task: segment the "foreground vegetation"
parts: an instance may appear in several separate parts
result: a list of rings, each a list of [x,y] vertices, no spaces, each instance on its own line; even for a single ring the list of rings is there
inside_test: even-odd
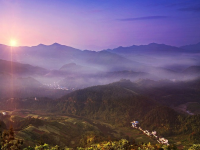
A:
[[[146,143],[137,144],[135,143],[131,144],[128,140],[124,139],[122,139],[118,141],[106,141],[99,143],[88,146],[90,147],[81,148],[83,147],[78,147],[75,149],[80,150],[124,150],[133,150],[131,149],[140,150],[157,150],[161,149],[166,150],[177,150],[176,146],[169,146],[157,144],[158,145],[152,145],[151,143],[145,144]],[[34,148],[32,147],[32,149],[45,149],[55,150],[59,149],[59,146],[50,147],[48,144],[44,144],[44,145],[37,146]],[[27,150],[31,149],[31,147],[28,147],[23,150]],[[69,150],[72,148],[65,148],[66,150],[69,149]]]
[[[151,143],[145,144],[143,143],[139,144],[133,143],[131,144],[128,140],[124,139],[122,139],[118,141],[106,141],[89,145],[89,146],[84,147],[86,148],[78,147],[74,148],[74,149],[81,150],[114,150],[116,149],[121,150],[123,149],[128,150],[135,149],[139,150],[143,150],[150,149],[148,150],[158,149],[162,149],[167,150],[171,149],[175,150],[177,149],[176,146],[172,145],[172,146],[161,145],[159,144],[155,145],[151,145]],[[18,150],[22,149],[23,140],[18,140],[20,139],[15,138],[14,132],[12,127],[8,130],[10,131],[5,131],[1,132],[1,139],[0,148],[3,150]],[[71,149],[72,150],[73,148],[67,148],[69,147],[61,148],[61,147],[57,145],[55,146],[51,146],[45,143],[40,143],[40,144],[33,147],[31,146],[29,146],[25,148],[23,148],[23,150],[45,150],[43,149],[50,150],[58,150],[62,149],[69,150]]]
[[[72,150],[116,150],[177,150],[179,149],[175,146],[177,145],[169,145],[155,144],[147,143],[149,144],[141,143],[137,143],[133,142],[131,143],[127,140],[126,139],[122,139],[118,141],[111,141],[111,140],[98,143],[92,144],[83,148],[84,147],[77,147],[73,148],[65,147],[61,147],[57,145],[55,146],[50,146],[50,145],[45,143],[41,143],[38,145],[34,146],[30,146],[23,148],[22,149],[23,141],[23,140],[16,139],[14,136],[13,128],[12,127],[8,130],[10,131],[5,131],[1,132],[1,138],[0,149],[5,150],[21,150],[19,149],[28,150]],[[199,150],[200,148],[200,144],[194,144],[187,150]],[[182,148],[184,149],[186,150],[186,148]]]
[[[183,94],[182,90],[174,85],[174,89],[167,88],[166,86],[162,87],[162,91],[157,87],[150,87],[152,81],[148,81],[149,84],[141,82],[137,84],[133,83],[128,80],[121,80],[121,81],[106,85],[97,86],[75,91],[59,99],[55,100],[40,97],[35,100],[35,98],[19,99],[21,98],[3,99],[0,102],[0,110],[7,110],[8,114],[0,116],[2,127],[13,125],[14,130],[17,139],[23,139],[24,143],[22,148],[26,148],[29,146],[34,148],[36,144],[41,146],[45,143],[50,144],[49,147],[56,147],[53,145],[57,145],[63,148],[67,146],[75,149],[78,147],[88,148],[97,143],[101,143],[104,141],[118,141],[121,139],[126,139],[130,141],[130,145],[134,145],[133,140],[134,138],[136,143],[142,142],[149,143],[155,147],[156,141],[144,135],[138,131],[130,128],[130,122],[134,120],[138,120],[142,128],[152,131],[156,129],[158,137],[162,136],[168,139],[170,145],[174,143],[178,146],[178,149],[182,149],[191,147],[193,143],[196,144],[200,143],[200,115],[190,115],[178,112],[168,105],[172,104],[177,105],[186,102],[177,101],[170,101],[172,94],[179,96]],[[199,83],[197,87],[195,81],[195,86],[193,85],[190,87],[196,87],[196,90],[193,94],[198,102],[199,92]],[[165,81],[167,86],[176,83],[169,83]],[[190,89],[185,88],[186,93]],[[191,109],[191,111],[196,109],[196,107]],[[145,84],[145,86],[140,85]]]
[[[13,127],[6,131],[6,125],[1,121],[1,149],[4,150],[10,149],[39,150],[45,149],[50,150],[66,149],[67,150],[113,150],[117,149],[120,150],[122,149],[129,150],[133,149],[138,150],[163,150],[173,150],[180,149],[184,150],[188,149],[193,150],[199,150],[199,144],[190,145],[193,141],[191,138],[189,146],[181,146],[170,142],[170,146],[160,144],[156,144],[156,142],[147,142],[151,140],[144,140],[141,135],[137,138],[131,138],[122,134],[117,135],[122,138],[124,137],[128,139],[119,139],[112,137],[111,138],[112,134],[104,134],[96,127],[85,121],[67,116],[63,117],[53,117],[49,115],[49,117],[40,117],[42,115],[28,114],[33,117],[24,118],[17,116],[7,116],[7,119],[14,121],[13,124],[18,131],[13,131]],[[128,132],[133,131],[133,134],[139,134],[140,131],[136,132],[137,130],[133,129],[129,130],[121,130],[124,128],[118,128],[123,132]],[[189,127],[190,123],[189,122],[185,124],[185,128]],[[60,142],[55,142],[57,138]],[[197,135],[196,137],[197,141],[199,138]],[[107,132],[111,132],[107,129],[106,130]],[[137,141],[139,137],[141,140]],[[15,113],[21,113],[19,111]],[[190,136],[190,138],[194,136]],[[42,118],[44,119],[37,119]]]

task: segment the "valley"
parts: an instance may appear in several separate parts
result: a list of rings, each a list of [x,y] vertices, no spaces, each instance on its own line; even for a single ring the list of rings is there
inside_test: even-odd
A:
[[[156,140],[153,140],[139,131],[130,127],[123,127],[119,128],[113,125],[96,120],[92,120],[87,118],[83,118],[78,116],[69,115],[63,116],[63,114],[47,113],[48,112],[30,110],[31,109],[26,109],[22,110],[6,111],[1,110],[1,112],[5,112],[8,114],[1,118],[5,121],[7,126],[13,126],[15,133],[16,138],[23,139],[25,143],[25,147],[29,146],[33,146],[41,141],[47,143],[54,145],[59,145],[63,147],[70,147],[85,146],[92,143],[96,142],[100,142],[104,140],[118,140],[124,138],[129,140],[132,142],[134,141],[138,143],[145,142],[147,143],[150,142],[153,144],[157,143]],[[27,123],[24,127],[23,123],[25,120],[30,123]],[[84,141],[83,140],[87,141],[84,143],[80,143]],[[92,140],[89,143],[88,140]],[[67,131],[70,129],[72,131]]]
[[[170,146],[178,147],[178,149],[186,149],[190,147],[194,144],[200,143],[200,132],[199,128],[200,124],[199,108],[200,100],[200,81],[199,70],[200,62],[198,58],[199,51],[188,52],[185,48],[153,43],[146,45],[124,47],[120,47],[110,50],[103,50],[98,52],[86,50],[81,50],[56,43],[50,45],[40,45],[32,47],[16,47],[17,52],[13,52],[13,61],[9,61],[8,46],[0,47],[1,58],[0,63],[0,111],[6,113],[1,115],[2,132],[8,129],[12,126],[14,131],[15,137],[24,141],[23,148],[30,146],[43,145],[45,142],[51,146],[69,147],[73,148],[82,147],[88,147],[105,141],[119,141],[125,139],[136,147],[143,143],[150,143],[155,146],[159,147],[166,146],[158,143],[156,139],[151,138],[139,130],[131,128],[131,121],[138,120],[142,129],[150,131],[156,130],[158,136],[168,139]]]
[[[174,143],[178,148],[190,147],[193,142],[199,142],[199,124],[200,116],[194,112],[195,109],[192,111],[193,115],[180,111],[176,108],[182,108],[181,105],[185,106],[186,101],[188,105],[187,110],[184,106],[184,111],[188,110],[192,103],[187,102],[189,100],[181,101],[169,101],[173,96],[177,97],[181,93],[181,97],[184,97],[182,90],[186,91],[190,91],[190,87],[197,87],[199,80],[195,82],[185,82],[157,81],[152,81],[146,80],[135,82],[125,79],[109,84],[90,87],[83,89],[73,91],[58,99],[53,99],[42,97],[23,98],[1,99],[0,106],[1,113],[5,111],[6,115],[1,115],[1,120],[5,123],[8,129],[12,124],[17,138],[23,139],[25,143],[24,146],[33,146],[38,143],[47,143],[53,146],[58,145],[62,147],[66,146],[75,148],[76,146],[86,147],[92,144],[109,140],[116,141],[124,138],[130,141],[130,142],[158,144],[157,141],[149,137],[139,130],[131,128],[131,121],[138,120],[142,129],[153,131],[156,129],[158,136],[167,138],[172,146]],[[196,97],[196,101],[195,105],[199,103],[198,86],[196,94],[192,89],[193,96]],[[186,97],[191,92],[185,92]],[[168,88],[166,87],[173,87],[174,89]],[[155,98],[152,99],[152,94]],[[189,86],[184,86],[182,85],[191,85]]]
[[[119,0],[0,0],[0,126],[0,150],[200,150],[200,25],[200,0]]]

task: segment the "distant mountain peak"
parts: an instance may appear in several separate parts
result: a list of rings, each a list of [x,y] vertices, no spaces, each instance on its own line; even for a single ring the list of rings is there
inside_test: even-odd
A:
[[[150,43],[147,45],[157,45],[159,44],[152,42],[154,43]]]
[[[194,46],[199,46],[200,44],[200,42],[199,42],[195,44],[191,44],[182,46],[181,47]]]
[[[154,43],[150,43],[147,45],[152,46],[170,46],[171,48],[171,45],[162,44]]]
[[[54,42],[56,43],[54,43],[51,45],[49,46],[61,46],[61,44]]]
[[[181,48],[187,51],[187,52],[198,53],[200,52],[200,42],[196,44],[192,44],[179,47]]]
[[[53,46],[64,46],[58,43],[54,43],[50,45],[46,45],[41,43],[42,44],[40,44],[36,46],[40,47]]]
[[[46,46],[48,45],[40,44],[38,45],[36,46]]]

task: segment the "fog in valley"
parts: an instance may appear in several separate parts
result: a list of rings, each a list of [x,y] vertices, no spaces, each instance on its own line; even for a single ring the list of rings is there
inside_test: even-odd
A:
[[[19,91],[13,93],[23,93],[24,90],[34,91],[33,89],[41,88],[48,89],[56,89],[66,91],[76,90],[91,86],[108,84],[123,79],[128,79],[133,82],[149,79],[154,81],[167,80],[173,82],[194,80],[199,77],[200,69],[200,61],[198,58],[200,54],[200,51],[194,50],[195,48],[199,47],[199,43],[195,45],[179,47],[173,47],[168,45],[152,43],[148,45],[133,46],[127,47],[120,47],[113,49],[109,49],[100,51],[82,50],[77,49],[56,43],[49,45],[45,45],[41,44],[37,46],[29,47],[12,47],[4,45],[0,45],[0,62],[1,74],[0,72],[1,88],[5,96],[8,91],[11,90],[11,83],[14,91]]]

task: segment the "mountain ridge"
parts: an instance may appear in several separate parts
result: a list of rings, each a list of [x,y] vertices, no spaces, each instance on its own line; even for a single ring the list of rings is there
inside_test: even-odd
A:
[[[174,46],[166,44],[161,43],[157,43],[153,42],[148,44],[144,44],[136,45],[134,44],[130,46],[119,46],[115,48],[111,49],[104,49],[99,51],[102,51],[111,50],[119,48],[128,48],[133,47],[148,46],[153,46],[151,45],[157,46],[155,45],[159,46],[157,45],[168,46],[178,48],[183,48],[189,46],[199,46],[200,44],[200,42],[199,42],[195,44],[191,44],[180,46]],[[27,47],[35,47],[39,46],[37,47],[42,46],[63,46],[72,48],[77,49],[77,48],[72,47],[74,46],[69,46],[55,42],[56,43],[49,44],[49,45],[41,43],[37,45],[33,46],[35,45],[31,46],[17,46],[14,48]],[[0,48],[2,46],[4,46],[11,47],[5,44],[0,44]],[[93,50],[89,50],[84,49],[82,50],[80,51],[91,51]],[[98,50],[97,52],[99,52]]]

